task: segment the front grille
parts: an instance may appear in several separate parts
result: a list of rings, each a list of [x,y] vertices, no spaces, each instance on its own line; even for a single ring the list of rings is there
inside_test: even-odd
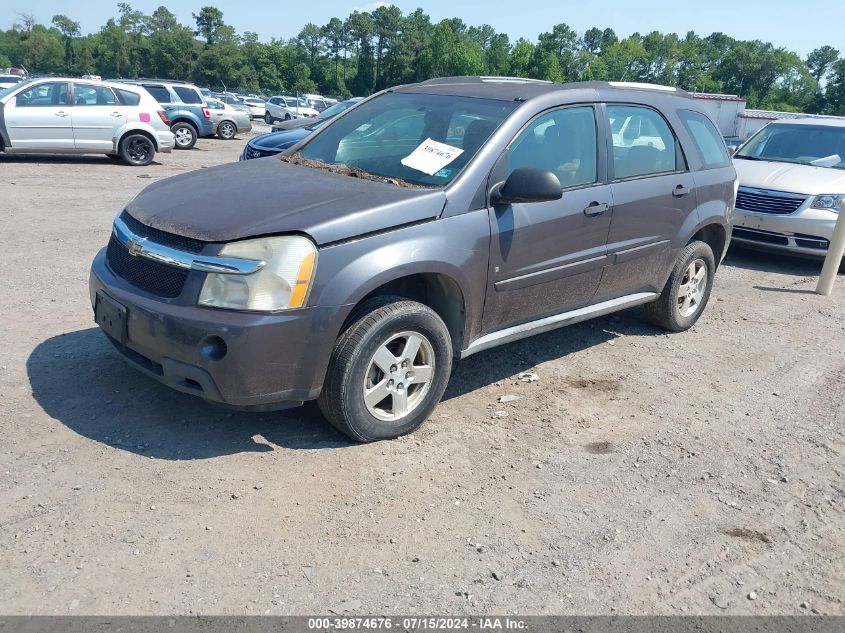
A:
[[[263,157],[271,155],[255,148],[247,146],[245,153],[247,159],[254,159]]]
[[[131,255],[113,233],[107,248],[106,259],[109,267],[113,273],[140,289],[163,298],[174,298],[180,295],[190,271],[169,266],[143,257]]]
[[[787,236],[782,234],[735,226],[733,229],[733,236],[742,239],[752,240],[757,242],[787,246],[789,244],[789,240]]]
[[[141,237],[145,237],[158,244],[193,253],[200,253],[206,244],[203,241],[170,233],[145,225],[133,217],[128,212],[124,211],[120,214],[120,218],[132,232]]]
[[[807,199],[803,196],[773,191],[751,190],[740,187],[735,204],[737,210],[751,212],[783,215],[795,212]]]

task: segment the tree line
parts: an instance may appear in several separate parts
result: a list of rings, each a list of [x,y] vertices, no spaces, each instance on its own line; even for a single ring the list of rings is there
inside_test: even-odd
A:
[[[747,99],[748,107],[845,115],[845,60],[833,46],[821,46],[802,59],[797,53],[761,40],[738,40],[719,32],[702,37],[691,30],[683,36],[655,31],[621,38],[611,29],[592,28],[581,34],[562,22],[532,41],[522,38],[515,41],[488,25],[470,26],[457,17],[434,23],[421,8],[406,15],[396,6],[380,6],[371,12],[353,11],[344,19],[333,17],[326,25],[306,24],[295,38],[261,42],[255,32],[237,33],[217,7],[205,6],[193,15],[194,25],[184,25],[163,5],[149,16],[125,3],[117,4],[118,12],[96,32],[83,35],[79,23],[65,15],[55,15],[48,26],[25,14],[6,31],[0,31],[0,67],[22,65],[35,74],[94,74],[109,78],[155,77],[188,80],[203,86],[269,94],[314,92],[341,97],[364,95],[394,85],[450,75],[505,75],[559,81],[606,80],[649,82],[677,86],[689,91],[737,94]]]

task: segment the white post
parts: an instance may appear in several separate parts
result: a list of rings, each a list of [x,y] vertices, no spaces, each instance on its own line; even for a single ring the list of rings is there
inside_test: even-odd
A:
[[[828,296],[831,294],[834,283],[845,249],[845,200],[843,200],[840,209],[839,214],[828,249],[821,273],[817,284],[816,293],[821,295]]]

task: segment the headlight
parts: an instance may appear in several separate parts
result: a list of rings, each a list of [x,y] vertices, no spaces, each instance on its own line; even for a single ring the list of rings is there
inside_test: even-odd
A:
[[[317,252],[315,245],[309,240],[300,236],[284,236],[246,240],[227,244],[220,252],[221,256],[263,261],[265,265],[257,272],[247,275],[208,273],[198,300],[198,305],[237,309],[261,311],[272,311],[302,307],[307,299],[315,267]]]
[[[832,211],[838,214],[842,203],[845,199],[845,195],[829,194],[824,194],[820,195],[817,195],[811,205],[811,208],[816,209],[820,209]]]

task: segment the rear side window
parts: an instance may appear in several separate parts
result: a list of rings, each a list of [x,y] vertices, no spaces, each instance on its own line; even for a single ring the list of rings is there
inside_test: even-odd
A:
[[[116,91],[119,98],[121,102],[125,105],[131,106],[135,106],[139,105],[140,101],[140,95],[134,92],[118,88]]]
[[[110,89],[106,87],[81,84],[75,84],[73,96],[74,100],[74,105],[79,106],[104,105],[114,105],[117,103],[115,95]]]
[[[201,104],[205,102],[201,94],[193,88],[185,86],[173,86],[173,89],[184,104]]]
[[[639,106],[617,105],[609,105],[607,110],[613,141],[613,155],[614,177],[618,179],[672,172],[678,170],[679,154],[675,138],[668,124],[662,116],[652,109]]]
[[[170,103],[171,101],[170,93],[168,91],[164,86],[158,85],[146,85],[145,83],[144,88],[160,103]]]
[[[726,166],[731,162],[724,141],[713,123],[703,114],[687,110],[680,110],[678,114],[687,130],[692,137],[706,167],[710,168]]]

